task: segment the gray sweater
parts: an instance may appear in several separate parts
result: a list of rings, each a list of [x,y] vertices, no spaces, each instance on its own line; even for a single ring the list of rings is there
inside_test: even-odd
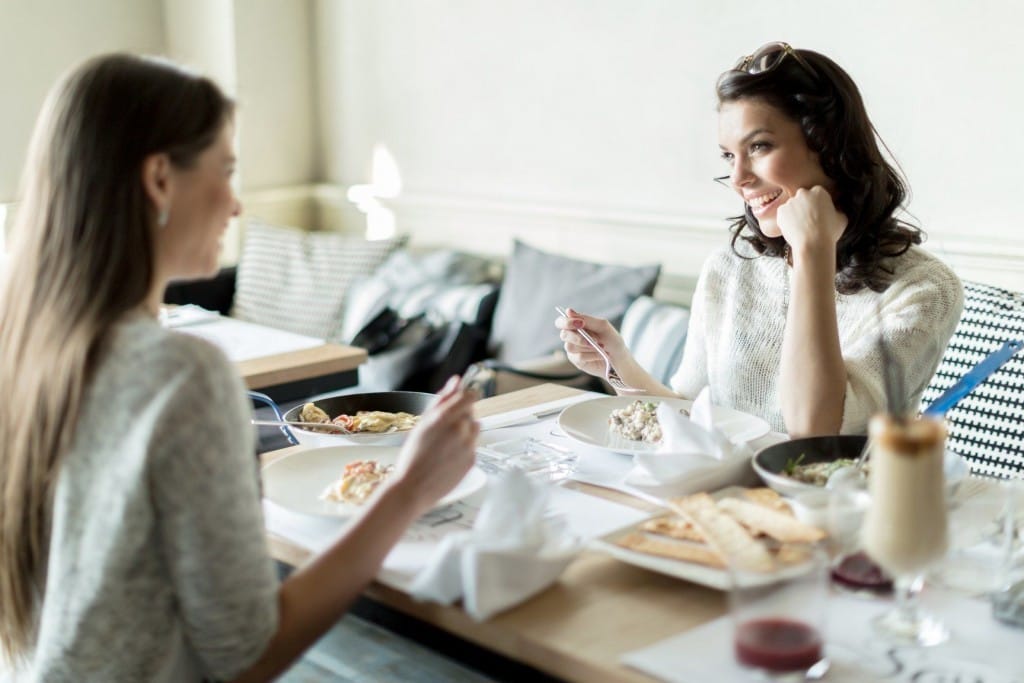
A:
[[[277,581],[264,536],[249,410],[241,381],[224,355],[206,342],[162,329],[154,320],[137,315],[116,327],[109,350],[89,387],[72,449],[62,463],[55,499],[46,586],[36,649],[20,678],[35,681],[182,681],[231,678],[257,659],[277,627]]]

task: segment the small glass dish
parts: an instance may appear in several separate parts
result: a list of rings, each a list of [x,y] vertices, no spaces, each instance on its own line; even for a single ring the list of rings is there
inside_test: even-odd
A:
[[[491,475],[513,469],[519,469],[531,478],[544,481],[557,482],[566,479],[574,470],[577,458],[576,454],[564,447],[530,437],[523,437],[477,447],[477,467]]]

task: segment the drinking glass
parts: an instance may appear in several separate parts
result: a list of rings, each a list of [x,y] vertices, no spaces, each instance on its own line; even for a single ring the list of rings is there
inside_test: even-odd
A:
[[[734,652],[737,662],[752,671],[757,677],[777,681],[793,681],[814,680],[823,677],[830,666],[824,648],[828,593],[828,557],[822,548],[807,546],[805,560],[796,566],[787,568],[781,580],[774,580],[763,573],[730,567],[731,584],[729,596],[730,613],[733,623]]]
[[[1008,480],[1001,483],[1006,494],[1005,499],[1006,504],[1000,527],[1000,536],[1002,540],[1003,557],[1001,585],[991,594],[994,616],[1002,622],[1024,628],[1024,480]]]
[[[948,542],[948,529],[943,464],[946,430],[944,422],[928,418],[911,420],[881,415],[872,419],[870,426],[871,438],[875,441],[869,477],[870,500],[862,531],[863,546],[870,558],[893,576],[897,595],[897,606],[875,620],[875,626],[887,638],[903,643],[931,647],[949,639],[949,630],[942,622],[919,607],[917,597],[922,587],[924,572],[945,554]]]
[[[867,555],[863,548],[861,533],[866,513],[870,505],[870,494],[863,479],[858,477],[844,480],[829,490],[826,528],[829,534],[829,548],[831,555],[831,576],[833,585],[844,592],[859,596],[873,598],[891,593],[893,589],[893,579]]]
[[[945,586],[972,595],[985,595],[1002,587],[1007,581],[1013,560],[1015,535],[1009,524],[1014,524],[1014,482],[993,480],[982,486],[969,486],[980,482],[969,482],[949,502],[949,549],[943,562],[935,567],[928,577]]]

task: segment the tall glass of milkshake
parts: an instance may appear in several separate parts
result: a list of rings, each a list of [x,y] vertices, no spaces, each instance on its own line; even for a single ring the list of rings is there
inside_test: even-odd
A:
[[[897,607],[876,619],[876,627],[891,639],[925,646],[934,645],[948,640],[949,632],[942,622],[921,610],[917,603],[917,595],[922,586],[924,573],[930,565],[943,557],[947,548],[947,510],[944,481],[945,423],[939,420],[902,418],[889,415],[877,415],[870,423],[870,436],[874,444],[870,459],[869,485],[871,500],[862,530],[863,548],[873,560],[894,577],[898,600]]]

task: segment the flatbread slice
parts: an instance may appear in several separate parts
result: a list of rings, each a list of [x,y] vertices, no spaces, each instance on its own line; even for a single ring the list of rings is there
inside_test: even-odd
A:
[[[696,527],[688,520],[675,516],[664,516],[642,522],[639,528],[643,531],[650,533],[682,540],[704,543],[706,539]]]
[[[808,561],[812,553],[810,547],[805,544],[781,544],[774,552],[776,561],[784,565],[796,565]]]
[[[726,567],[726,562],[720,554],[708,546],[682,542],[676,542],[654,538],[639,532],[632,532],[618,539],[616,545],[638,552],[685,561],[722,569]]]
[[[780,494],[769,488],[763,487],[759,488],[744,489],[742,494],[744,498],[753,503],[776,511],[790,516],[794,516],[793,510]]]
[[[771,572],[774,567],[774,562],[768,550],[751,535],[740,523],[719,509],[714,500],[706,492],[670,501],[673,508],[692,521],[697,529],[706,536],[708,544],[730,562],[743,569],[762,572]]]
[[[821,529],[801,522],[795,518],[765,507],[736,498],[726,498],[718,502],[718,507],[730,516],[755,533],[762,533],[783,543],[813,543],[823,539],[827,535]]]

